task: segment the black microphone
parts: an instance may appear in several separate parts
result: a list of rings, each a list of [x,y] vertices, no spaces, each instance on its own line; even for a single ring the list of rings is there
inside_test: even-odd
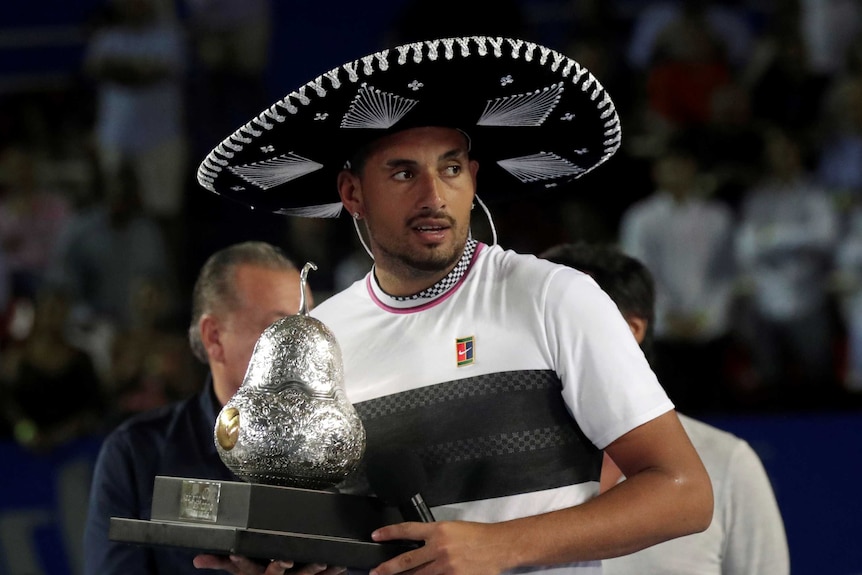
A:
[[[386,503],[397,506],[405,521],[434,522],[435,520],[421,493],[425,487],[427,479],[423,465],[417,453],[405,451],[378,451],[367,454],[366,467],[367,478],[372,489]]]

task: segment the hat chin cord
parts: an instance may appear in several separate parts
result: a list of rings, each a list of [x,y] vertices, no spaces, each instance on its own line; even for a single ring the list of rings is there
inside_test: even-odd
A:
[[[497,232],[490,212],[485,203],[480,199],[478,195],[474,195],[475,200],[480,206],[487,217],[492,235],[492,245],[497,245]],[[374,261],[374,257],[362,234],[358,224],[359,218],[353,217],[351,219],[358,237],[361,244],[370,258]],[[469,232],[469,237],[472,238],[472,228]]]
[[[374,260],[374,257],[361,232],[358,225],[359,217],[352,217],[351,220],[354,226],[357,235],[361,244],[371,259]]]
[[[495,226],[491,215],[489,210],[486,205],[477,194],[474,197],[475,201],[479,204],[486,216],[488,220],[492,237],[492,245],[497,245],[497,234]],[[469,233],[469,237],[472,238],[472,228]]]

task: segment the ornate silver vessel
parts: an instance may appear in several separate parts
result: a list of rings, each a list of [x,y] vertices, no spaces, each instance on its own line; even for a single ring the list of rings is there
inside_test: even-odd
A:
[[[280,319],[265,330],[256,343],[243,383],[237,392],[221,410],[215,425],[215,443],[221,459],[235,474],[249,482],[315,489],[329,488],[345,479],[359,464],[365,449],[365,431],[357,412],[347,398],[344,388],[341,350],[332,332],[319,320],[308,315],[305,291],[309,268],[316,269],[315,264],[308,262],[301,271],[301,302],[298,314]]]

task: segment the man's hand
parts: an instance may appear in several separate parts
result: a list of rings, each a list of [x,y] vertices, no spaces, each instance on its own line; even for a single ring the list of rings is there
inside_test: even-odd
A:
[[[371,571],[369,575],[390,575],[407,572],[418,575],[428,573],[452,575],[456,574],[473,575],[496,575],[515,564],[508,558],[512,548],[505,543],[506,539],[502,536],[503,524],[443,521],[429,523],[409,522],[385,526],[372,533],[372,540],[379,542],[397,540],[424,541],[424,546],[411,550],[383,563]]]
[[[278,560],[273,561],[266,565],[245,557],[234,555],[226,556],[206,554],[202,554],[194,557],[194,566],[198,569],[219,569],[234,575],[340,575],[346,572],[346,567],[330,567],[320,564],[308,564],[296,567],[292,561]]]

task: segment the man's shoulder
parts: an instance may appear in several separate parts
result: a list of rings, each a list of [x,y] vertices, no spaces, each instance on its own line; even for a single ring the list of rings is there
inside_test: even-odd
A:
[[[521,273],[540,277],[554,274],[561,269],[566,269],[566,267],[539,257],[533,254],[518,252],[514,250],[504,248],[498,245],[485,247],[477,259],[477,264],[482,265],[486,272],[490,269],[505,275]]]
[[[114,442],[122,440],[131,441],[136,443],[146,441],[153,441],[168,435],[173,427],[173,423],[189,410],[197,396],[130,416],[119,424],[107,435],[106,442]]]
[[[532,301],[536,302],[547,301],[565,306],[578,302],[589,306],[595,293],[607,297],[599,288],[591,276],[579,270],[531,254],[521,253],[496,246],[489,252],[480,268],[486,282],[492,287],[494,293],[504,297],[523,302]],[[528,306],[519,306],[526,310]]]
[[[543,285],[552,280],[563,284],[588,285],[594,285],[595,283],[591,276],[577,269],[542,258],[532,254],[521,253],[510,250],[498,249],[500,250],[490,253],[490,267],[495,268],[500,277],[495,279],[509,279],[520,278],[525,281],[515,285],[526,285],[530,291],[535,292],[537,287]]]
[[[717,466],[721,469],[728,469],[730,461],[740,457],[757,456],[746,440],[730,432],[703,421],[679,413],[680,419],[694,446],[707,466]]]
[[[680,413],[677,414],[683,426],[692,438],[697,437],[701,437],[708,438],[710,441],[726,445],[735,445],[744,440],[730,432],[722,429],[708,422]]]
[[[357,281],[340,291],[333,293],[315,305],[309,312],[310,316],[320,318],[340,313],[340,310],[356,305],[360,301],[366,299],[363,294],[367,293],[365,286],[365,278]]]

